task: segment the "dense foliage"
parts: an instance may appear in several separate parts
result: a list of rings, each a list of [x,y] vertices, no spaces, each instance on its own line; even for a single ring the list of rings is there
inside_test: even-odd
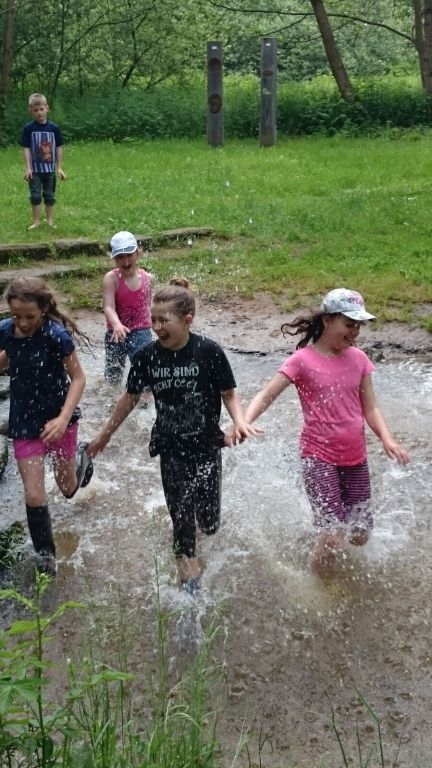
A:
[[[66,3],[40,0],[37,15],[30,0],[0,0],[1,67],[0,72],[0,144],[14,142],[27,111],[26,102],[29,92],[43,92],[69,139],[148,137],[196,137],[205,134],[207,43],[217,39],[222,44],[225,79],[225,135],[234,137],[255,136],[258,131],[258,95],[261,64],[260,55],[262,37],[274,37],[277,49],[278,93],[278,130],[285,134],[363,130],[378,126],[409,126],[430,123],[432,111],[432,27],[427,20],[432,17],[432,0],[364,0],[360,7],[352,0],[281,0],[277,3],[263,0],[258,4],[245,0],[186,0],[180,5],[173,0],[158,3],[153,0],[70,0]]]
[[[206,136],[206,118],[205,79],[196,77],[187,84],[169,83],[155,90],[131,89],[98,90],[83,96],[76,95],[72,90],[62,89],[56,101],[52,116],[61,126],[67,141],[102,139],[108,138],[118,141],[134,138],[194,138]],[[415,77],[390,76],[377,78],[358,78],[356,84],[362,100],[359,104],[350,104],[340,99],[333,80],[328,75],[301,83],[282,83],[278,89],[278,131],[280,135],[300,135],[321,132],[329,135],[342,131],[351,135],[373,131],[385,127],[408,127],[428,124],[427,100]],[[257,136],[259,132],[259,79],[252,76],[226,77],[224,91],[224,120],[226,137],[239,138]],[[5,131],[7,143],[17,143],[23,123],[29,118],[25,98],[14,98],[10,104]]]

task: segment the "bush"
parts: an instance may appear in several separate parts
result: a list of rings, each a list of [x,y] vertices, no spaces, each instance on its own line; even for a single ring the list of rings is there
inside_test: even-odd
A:
[[[53,107],[52,119],[59,123],[67,141],[108,139],[122,141],[135,138],[152,139],[186,138],[193,139],[205,136],[207,122],[205,78],[197,77],[187,83],[171,82],[150,90],[136,88],[128,90],[92,91],[81,97],[71,91],[61,90]],[[406,128],[430,124],[428,101],[417,77],[388,75],[358,79],[354,83],[360,99],[356,104],[349,104],[341,98],[333,78],[329,76],[321,76],[309,81],[282,84],[277,87],[278,132],[287,135],[297,135],[319,133],[330,135],[342,132],[352,135],[390,128]],[[252,76],[232,76],[224,77],[224,130],[227,137],[240,139],[259,135],[259,78]],[[10,100],[5,129],[5,140],[9,143],[17,143],[23,125],[29,118],[25,99],[18,96]]]

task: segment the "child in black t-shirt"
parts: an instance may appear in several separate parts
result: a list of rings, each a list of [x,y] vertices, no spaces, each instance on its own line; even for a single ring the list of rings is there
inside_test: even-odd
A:
[[[246,424],[233,373],[225,354],[216,342],[189,331],[195,315],[195,299],[185,278],[174,278],[169,285],[158,290],[152,299],[152,328],[159,338],[138,351],[132,362],[126,388],[100,433],[88,446],[88,455],[94,457],[105,448],[112,435],[137,404],[141,393],[146,386],[152,390],[157,413],[150,440],[150,455],[160,455],[161,477],[166,501],[173,522],[174,548],[180,583],[192,595],[199,587],[200,566],[196,554],[196,521],[202,531],[209,535],[216,532],[220,523],[221,497],[221,447],[260,433],[258,429]],[[222,400],[233,420],[233,429],[228,438],[219,427]]]

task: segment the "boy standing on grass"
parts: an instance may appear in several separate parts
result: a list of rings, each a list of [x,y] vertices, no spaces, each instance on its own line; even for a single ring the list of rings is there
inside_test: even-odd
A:
[[[62,168],[63,152],[63,138],[59,127],[47,119],[49,108],[45,95],[38,93],[32,93],[28,99],[29,110],[34,120],[25,125],[22,132],[21,143],[24,152],[25,170],[24,178],[29,185],[33,221],[29,229],[36,229],[41,224],[42,197],[45,205],[46,218],[48,226],[53,227],[53,218],[55,199],[56,177],[56,170],[60,180],[65,180],[66,176]]]

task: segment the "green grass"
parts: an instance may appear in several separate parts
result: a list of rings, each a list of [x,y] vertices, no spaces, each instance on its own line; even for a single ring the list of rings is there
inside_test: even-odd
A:
[[[246,297],[263,290],[271,292],[284,310],[316,304],[321,293],[342,284],[364,292],[369,308],[383,320],[409,321],[432,328],[426,312],[416,313],[416,307],[432,302],[432,259],[430,255],[432,184],[427,158],[431,149],[431,132],[395,132],[374,138],[314,137],[295,139],[280,137],[275,148],[260,149],[256,140],[228,141],[223,149],[211,149],[203,141],[101,142],[67,145],[64,165],[69,179],[58,187],[57,229],[50,233],[46,227],[28,233],[30,215],[19,148],[0,150],[0,168],[3,180],[0,192],[0,205],[4,213],[0,222],[0,243],[38,242],[58,238],[92,237],[107,242],[114,231],[125,228],[140,234],[156,235],[163,230],[186,226],[211,226],[216,231],[214,242],[195,242],[191,248],[160,251],[151,252],[148,264],[161,280],[178,273],[186,274],[201,295],[236,294]],[[73,295],[72,305],[99,306],[101,274],[108,268],[108,259],[81,258],[82,272],[63,281],[63,289]]]
[[[97,608],[73,601],[64,602],[46,614],[42,600],[51,580],[44,575],[37,576],[32,598],[10,588],[0,590],[0,601],[8,601],[25,611],[25,618],[14,620],[9,628],[0,632],[0,765],[4,768],[97,768],[219,768],[222,764],[222,749],[217,738],[217,726],[224,686],[223,665],[212,657],[222,629],[224,613],[228,607],[221,603],[209,621],[203,641],[187,667],[178,675],[169,672],[168,641],[178,612],[163,611],[157,594],[155,623],[138,627],[136,609],[126,617],[122,597],[110,606],[109,621]],[[77,608],[83,613],[82,628],[83,649],[70,649],[73,657],[65,660],[66,680],[55,696],[49,686],[62,671],[49,657],[54,627],[65,613],[74,611],[74,621],[79,623]],[[152,664],[130,655],[132,638],[140,637],[143,631],[155,634],[155,651]],[[129,671],[128,664],[140,670],[135,673]],[[138,693],[144,689],[144,703]]]

